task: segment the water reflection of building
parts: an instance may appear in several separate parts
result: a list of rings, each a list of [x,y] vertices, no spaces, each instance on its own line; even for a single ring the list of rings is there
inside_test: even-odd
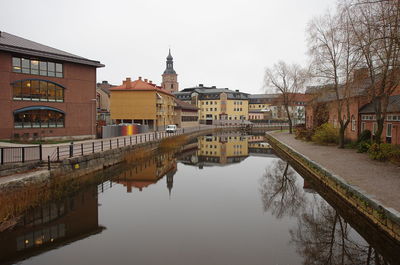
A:
[[[212,165],[222,165],[240,162],[241,161],[248,157],[248,141],[246,137],[239,134],[230,134],[228,135],[212,135],[202,136],[198,138],[198,150],[197,152],[198,162],[202,164],[207,166]]]
[[[132,192],[132,188],[136,188],[141,191],[145,188],[149,186],[158,182],[162,178],[167,174],[167,187],[170,193],[173,185],[173,177],[176,172],[177,168],[176,160],[173,155],[173,153],[165,153],[156,156],[137,165],[136,166],[126,170],[124,172],[114,179],[114,182],[121,184],[127,187],[127,192]]]
[[[239,133],[224,133],[220,134],[217,134],[198,137],[197,151],[194,150],[193,143],[188,144],[183,147],[183,151],[179,156],[179,162],[188,165],[194,165],[200,168],[204,166],[221,166],[241,162],[249,156],[267,156],[276,157],[271,147],[265,140],[264,135],[253,136],[255,135],[243,135]]]
[[[75,195],[59,202],[54,202],[37,207],[27,212],[13,228],[0,234],[0,263],[8,261],[14,261],[21,260],[87,237],[101,232],[105,228],[98,225],[98,210],[97,187],[92,185],[89,189],[82,191]]]

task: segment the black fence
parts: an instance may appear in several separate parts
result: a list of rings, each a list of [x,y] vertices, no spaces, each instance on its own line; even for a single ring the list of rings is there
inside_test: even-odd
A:
[[[0,147],[0,163],[1,165],[11,163],[23,163],[33,161],[41,161],[42,159],[42,147],[43,146],[39,145],[38,146],[34,146],[14,147]]]
[[[93,153],[124,147],[161,139],[171,136],[216,128],[240,128],[244,126],[240,124],[234,125],[224,124],[226,125],[199,126],[187,128],[181,128],[172,133],[168,133],[164,131],[154,132],[129,136],[123,136],[99,140],[87,141],[80,143],[71,143],[67,145],[60,145],[56,147],[48,157],[48,161],[62,161],[63,159],[81,156]],[[252,124],[252,128],[268,128],[281,129],[288,124],[282,123],[277,124]]]
[[[163,132],[154,132],[129,136],[114,138],[90,141],[91,142],[75,143],[72,142],[68,145],[63,145],[57,146],[53,152],[49,157],[49,161],[62,161],[63,159],[86,155],[89,154],[124,147],[161,139],[171,136],[178,135],[189,132],[189,130],[183,129],[179,129],[176,131],[171,133]]]

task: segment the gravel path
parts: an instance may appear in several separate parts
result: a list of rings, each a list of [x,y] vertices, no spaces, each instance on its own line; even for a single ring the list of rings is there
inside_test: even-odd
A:
[[[343,178],[350,184],[357,186],[366,192],[369,196],[374,198],[386,206],[394,209],[400,213],[400,167],[388,162],[380,162],[371,160],[366,153],[361,154],[352,149],[340,149],[335,146],[322,146],[294,139],[294,136],[284,132],[275,132],[271,134],[282,142],[290,146],[297,151],[318,163],[333,173]]]

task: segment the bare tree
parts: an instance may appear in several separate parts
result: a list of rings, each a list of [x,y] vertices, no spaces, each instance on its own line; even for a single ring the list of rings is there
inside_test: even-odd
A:
[[[400,1],[396,0],[353,0],[351,1],[342,2],[341,9],[342,13],[346,15],[351,24],[351,28],[354,39],[353,45],[359,50],[363,58],[362,63],[368,69],[370,82],[369,95],[374,104],[376,117],[377,127],[375,134],[375,142],[380,143],[385,119],[390,96],[400,84],[400,74],[399,70],[400,56]]]
[[[315,197],[314,200],[310,200],[307,205],[311,207],[305,211],[298,219],[297,227],[290,230],[291,238],[291,243],[295,244],[299,254],[304,257],[303,264],[328,265],[343,265],[347,264],[360,265],[369,265],[388,264],[382,256],[372,247],[365,242],[358,240],[351,227],[338,213],[338,212],[325,202]]]
[[[264,211],[271,211],[271,213],[278,218],[288,215],[289,216],[297,216],[300,212],[305,207],[306,201],[304,192],[297,180],[299,178],[294,170],[289,165],[289,163],[279,159],[270,162],[271,163],[264,175],[260,180],[260,191],[264,209]]]
[[[352,46],[352,36],[350,32],[350,24],[348,18],[339,14],[333,15],[328,11],[323,17],[315,18],[309,23],[308,30],[308,51],[311,58],[310,68],[311,76],[321,82],[326,86],[328,85],[333,92],[335,99],[337,114],[339,125],[339,147],[344,148],[345,131],[350,121],[350,99],[356,92],[351,85],[352,80],[351,76],[355,68],[358,64],[360,56],[357,49]]]
[[[264,79],[266,88],[271,88],[281,94],[282,98],[282,104],[285,110],[287,117],[289,125],[289,133],[292,134],[292,113],[291,109],[294,104],[294,100],[297,93],[301,92],[302,89],[307,77],[306,73],[299,65],[295,64],[289,65],[282,61],[280,61],[276,64],[274,64],[272,68],[267,68],[265,72],[265,77]]]

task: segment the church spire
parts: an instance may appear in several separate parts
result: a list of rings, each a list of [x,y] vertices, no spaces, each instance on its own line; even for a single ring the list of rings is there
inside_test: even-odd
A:
[[[169,48],[169,53],[166,59],[167,59],[166,64],[166,68],[164,72],[164,74],[176,74],[175,70],[173,68],[173,58],[171,54],[171,50]]]
[[[166,59],[166,68],[163,74],[162,75],[162,87],[166,90],[171,93],[180,91],[179,90],[179,84],[177,80],[177,75],[173,67],[173,58],[171,54],[171,49],[169,49],[169,51],[168,55]]]

